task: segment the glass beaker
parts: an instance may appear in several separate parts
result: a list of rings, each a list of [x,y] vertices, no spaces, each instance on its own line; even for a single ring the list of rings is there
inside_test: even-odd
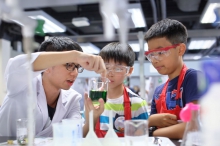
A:
[[[64,141],[68,142],[68,144],[77,146],[80,145],[81,145],[83,135],[82,132],[82,122],[84,122],[80,119],[64,119],[62,120],[63,128],[63,135]],[[66,143],[65,145],[67,145]]]
[[[182,115],[185,116],[185,119],[181,117],[185,122],[187,122],[183,138],[181,145],[182,146],[200,146],[202,145],[201,132],[201,123],[199,111],[200,106],[190,103],[183,108],[188,108],[186,112],[183,114],[189,114],[187,115]],[[189,122],[188,120],[189,118]]]
[[[100,105],[99,104],[98,100],[101,98],[105,101],[103,102],[106,102],[107,95],[108,85],[109,80],[108,78],[100,77],[95,77],[97,78],[93,78],[89,79],[88,89],[89,93],[89,99],[90,97],[92,101],[94,106]]]
[[[28,134],[27,136],[28,132],[28,127],[27,129],[28,124],[27,119],[18,119],[17,122],[17,140],[18,144],[22,145],[26,145],[27,144],[27,140]]]
[[[143,145],[147,145],[148,143],[148,124],[147,120],[126,120],[125,123],[125,140],[126,146]]]
[[[53,133],[53,144],[54,146],[58,146],[63,145],[63,124],[61,123],[54,123],[53,125],[52,123]]]

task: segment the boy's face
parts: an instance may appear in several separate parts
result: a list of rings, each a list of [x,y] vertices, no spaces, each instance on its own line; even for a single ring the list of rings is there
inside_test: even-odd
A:
[[[133,67],[128,67],[127,64],[123,63],[118,63],[113,60],[109,60],[109,62],[104,61],[106,62],[105,63],[107,71],[107,77],[110,81],[109,85],[108,83],[108,88],[111,89],[115,88],[123,84],[124,79],[132,73],[133,69]]]
[[[185,50],[182,45],[184,44],[181,44],[177,46],[172,47],[174,44],[171,43],[164,37],[161,38],[155,38],[148,41],[148,45],[149,51],[159,50],[165,48],[170,48],[169,50],[162,52],[152,52],[153,56],[151,61],[153,66],[155,67],[160,74],[167,75],[171,74],[178,68],[180,64],[182,59],[182,55],[184,54]]]
[[[60,89],[68,90],[73,84],[78,75],[78,72],[76,67],[73,71],[70,71],[66,69],[66,65],[56,65],[58,66],[54,66],[50,68],[45,71],[47,74],[48,80],[51,86],[55,86],[54,87],[59,90]]]

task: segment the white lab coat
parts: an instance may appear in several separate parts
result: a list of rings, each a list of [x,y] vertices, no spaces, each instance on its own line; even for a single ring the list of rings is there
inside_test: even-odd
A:
[[[16,136],[16,120],[20,118],[27,118],[27,110],[28,106],[27,103],[28,93],[27,70],[27,62],[26,55],[20,55],[16,57],[11,59],[10,59],[6,68],[5,77],[7,85],[7,94],[3,102],[2,107],[0,107],[0,136]],[[60,122],[64,119],[72,118],[81,119],[80,111],[80,107],[79,100],[83,97],[79,93],[72,89],[66,90],[61,90],[61,92],[57,104],[55,113],[52,122],[49,118],[45,93],[42,84],[41,72],[33,72],[33,79],[32,81],[35,93],[36,93],[36,98],[35,100],[36,106],[34,111],[35,115],[35,130],[36,136],[41,136],[45,137],[52,136],[52,124],[55,123]],[[40,53],[32,53],[32,63],[37,58]]]

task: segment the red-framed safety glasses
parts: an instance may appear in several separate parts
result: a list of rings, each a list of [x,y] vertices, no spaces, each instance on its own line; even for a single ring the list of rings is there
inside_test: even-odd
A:
[[[151,51],[147,51],[146,50],[145,55],[147,55],[153,52],[166,51],[176,47],[180,45],[181,44],[177,44],[163,48],[150,50]]]

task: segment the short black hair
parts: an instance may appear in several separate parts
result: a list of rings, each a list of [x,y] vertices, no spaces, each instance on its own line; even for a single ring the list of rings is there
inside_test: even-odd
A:
[[[38,51],[40,52],[45,51],[66,51],[75,50],[83,52],[82,48],[75,42],[71,39],[67,37],[51,37],[49,38],[43,42],[42,42]]]
[[[124,63],[128,66],[130,66],[130,67],[134,65],[135,58],[135,54],[130,45],[126,44],[125,48],[127,49],[125,50],[123,49],[123,45],[121,43],[117,42],[113,42],[108,44],[100,51],[99,55],[103,58],[102,59],[105,61],[114,60],[116,62],[120,63]]]
[[[157,38],[166,37],[167,41],[168,39],[172,44],[187,43],[187,30],[185,26],[180,22],[176,20],[169,19],[165,19],[158,22],[151,26],[149,30],[146,32],[145,37],[145,41],[147,42],[152,39]]]

